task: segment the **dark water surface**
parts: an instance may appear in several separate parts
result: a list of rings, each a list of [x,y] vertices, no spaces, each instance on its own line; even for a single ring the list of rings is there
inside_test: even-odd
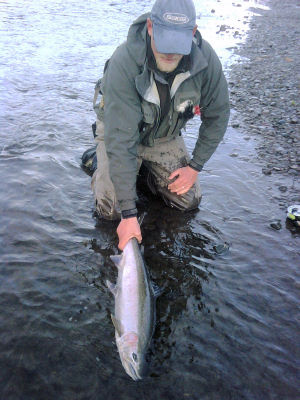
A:
[[[115,224],[97,221],[93,216],[94,207],[89,178],[80,168],[80,155],[93,143],[90,126],[93,121],[92,100],[94,83],[99,77],[105,61],[124,38],[130,21],[150,8],[140,1],[6,1],[0,1],[0,120],[1,126],[0,149],[0,244],[1,278],[0,291],[0,400],[92,399],[296,399],[299,395],[297,377],[299,354],[299,234],[285,224],[285,198],[278,187],[287,186],[286,196],[299,189],[295,178],[277,178],[261,175],[261,166],[254,162],[256,142],[229,128],[225,139],[200,176],[203,192],[203,200],[199,211],[184,215],[165,207],[158,201],[149,202],[142,229],[145,259],[154,280],[167,289],[157,302],[157,326],[151,350],[151,375],[136,384],[123,371],[114,341],[114,331],[110,318],[113,300],[104,282],[117,276],[109,256],[117,252]],[[226,1],[202,2],[201,14],[208,27],[217,22]],[[188,148],[192,150],[199,121],[193,120],[186,133]],[[246,9],[230,6],[226,14]],[[221,55],[224,65],[230,59],[225,50]],[[279,223],[279,231],[270,227],[271,222]],[[216,35],[210,42],[220,48]]]

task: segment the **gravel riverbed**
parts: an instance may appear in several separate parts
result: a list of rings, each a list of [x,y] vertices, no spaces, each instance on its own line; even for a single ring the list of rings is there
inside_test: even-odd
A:
[[[293,181],[299,181],[300,164],[299,160],[300,152],[299,129],[300,119],[299,94],[300,50],[299,46],[300,40],[300,2],[293,0],[282,1],[278,0],[272,0],[263,3],[271,9],[267,10],[258,9],[250,24],[250,30],[246,40],[235,52],[241,57],[240,62],[232,66],[229,78],[232,112],[231,125],[243,134],[257,138],[257,151],[258,161],[262,166],[262,173],[268,175],[294,177]],[[300,201],[300,192],[293,190],[288,201],[295,203]],[[288,189],[283,185],[280,191],[284,192]]]

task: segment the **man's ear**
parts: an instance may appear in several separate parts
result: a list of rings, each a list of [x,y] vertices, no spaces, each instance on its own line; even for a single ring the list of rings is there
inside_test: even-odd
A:
[[[147,28],[149,36],[152,37],[152,22],[149,17],[148,19],[147,17]]]
[[[194,36],[197,30],[198,26],[199,25],[194,25],[196,26],[193,28],[193,34]]]

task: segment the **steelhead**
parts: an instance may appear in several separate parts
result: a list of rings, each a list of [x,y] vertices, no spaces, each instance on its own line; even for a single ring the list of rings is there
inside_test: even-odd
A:
[[[132,238],[126,245],[121,255],[111,257],[118,269],[118,274],[117,283],[106,282],[108,287],[115,297],[115,313],[111,316],[115,329],[115,334],[116,342],[123,367],[129,376],[134,380],[142,379],[145,375],[147,367],[145,356],[150,345],[155,326],[155,300],[157,295],[150,281],[148,272],[143,259],[137,239]]]

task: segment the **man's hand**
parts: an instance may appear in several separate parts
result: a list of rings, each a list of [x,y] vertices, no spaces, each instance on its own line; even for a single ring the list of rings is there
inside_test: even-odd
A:
[[[134,237],[136,237],[140,244],[142,240],[142,237],[139,223],[138,222],[137,217],[132,217],[130,218],[122,219],[119,225],[118,224],[117,233],[119,238],[119,242],[118,247],[122,252],[124,248],[129,240]]]
[[[176,170],[169,176],[169,180],[170,180],[174,179],[177,175],[177,177],[174,182],[168,185],[168,189],[172,192],[174,192],[178,195],[182,195],[188,192],[193,185],[196,181],[198,173],[198,171],[197,171],[192,168],[188,166],[185,167],[183,167]]]

